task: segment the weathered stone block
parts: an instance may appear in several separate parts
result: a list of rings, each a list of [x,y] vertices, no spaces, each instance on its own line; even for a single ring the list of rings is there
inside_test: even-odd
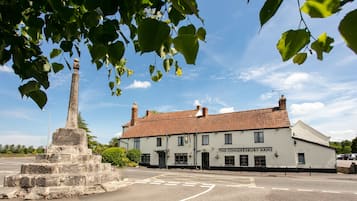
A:
[[[52,143],[54,145],[81,145],[87,147],[87,138],[86,133],[83,129],[75,128],[60,128],[56,130],[57,131],[53,134]]]
[[[20,178],[17,174],[16,176],[5,176],[4,181],[4,186],[7,187],[15,187],[20,185],[19,180],[20,182]]]
[[[31,177],[25,176],[24,176],[20,178],[20,187],[23,188],[31,188],[35,186],[35,179]]]
[[[56,173],[56,167],[52,165],[46,164],[26,164],[21,166],[21,174],[47,174]]]
[[[86,181],[86,177],[83,175],[76,176],[70,175],[71,176],[66,176],[63,181],[63,185],[68,186],[72,186],[85,185]]]

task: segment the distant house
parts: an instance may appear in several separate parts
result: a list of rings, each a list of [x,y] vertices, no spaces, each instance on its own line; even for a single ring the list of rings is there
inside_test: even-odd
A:
[[[123,134],[119,141],[119,146],[129,149],[135,148],[141,150],[141,165],[163,168],[191,168],[264,171],[313,171],[336,172],[335,150],[329,146],[329,138],[299,120],[295,125],[291,126],[286,108],[286,98],[281,96],[278,107],[220,114],[208,114],[208,108],[198,106],[193,110],[163,113],[155,113],[148,111],[144,117],[138,118],[138,106],[134,103],[132,109],[131,121],[123,126]]]

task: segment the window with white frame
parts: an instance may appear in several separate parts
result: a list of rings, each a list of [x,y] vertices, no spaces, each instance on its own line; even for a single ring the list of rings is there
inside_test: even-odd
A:
[[[230,133],[228,133],[224,135],[225,139],[225,144],[232,144],[232,134]]]
[[[255,166],[258,167],[266,167],[266,157],[264,156],[255,156],[254,158],[255,162]]]
[[[188,153],[175,153],[175,164],[187,164],[188,159],[187,154]]]
[[[184,136],[178,136],[178,146],[184,146]]]
[[[257,143],[264,143],[264,132],[262,131],[257,131],[259,132],[254,132],[254,142]]]
[[[157,139],[157,147],[161,147],[162,145],[162,139],[163,138],[159,137]]]
[[[240,155],[240,166],[248,166],[248,155]]]
[[[208,145],[209,143],[209,135],[202,135],[202,145]]]
[[[140,138],[134,138],[134,149],[136,149],[140,150]]]
[[[305,164],[305,157],[304,153],[298,153],[298,164]]]
[[[235,164],[235,157],[233,156],[225,156],[225,165],[228,166],[234,166]]]
[[[146,154],[141,154],[141,163],[144,164],[150,164],[150,154],[148,154],[144,153]]]

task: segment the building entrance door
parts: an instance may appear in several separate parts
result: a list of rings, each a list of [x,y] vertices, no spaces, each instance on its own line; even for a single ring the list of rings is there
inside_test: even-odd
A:
[[[209,152],[202,152],[202,169],[209,169],[209,165],[210,167],[209,162]]]
[[[160,151],[159,153],[158,151],[159,159],[159,168],[166,168],[166,155],[164,151]]]

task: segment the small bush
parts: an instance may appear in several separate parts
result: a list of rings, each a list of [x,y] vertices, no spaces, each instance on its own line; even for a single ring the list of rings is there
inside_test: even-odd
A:
[[[140,161],[141,154],[140,150],[136,149],[133,149],[129,150],[127,154],[127,158],[131,161],[136,162],[134,163],[139,163]]]
[[[124,148],[116,147],[110,147],[112,148],[105,149],[102,153],[102,157],[104,162],[107,162],[112,164],[113,165],[121,167],[125,166],[128,164],[129,160],[126,156],[126,151]]]

